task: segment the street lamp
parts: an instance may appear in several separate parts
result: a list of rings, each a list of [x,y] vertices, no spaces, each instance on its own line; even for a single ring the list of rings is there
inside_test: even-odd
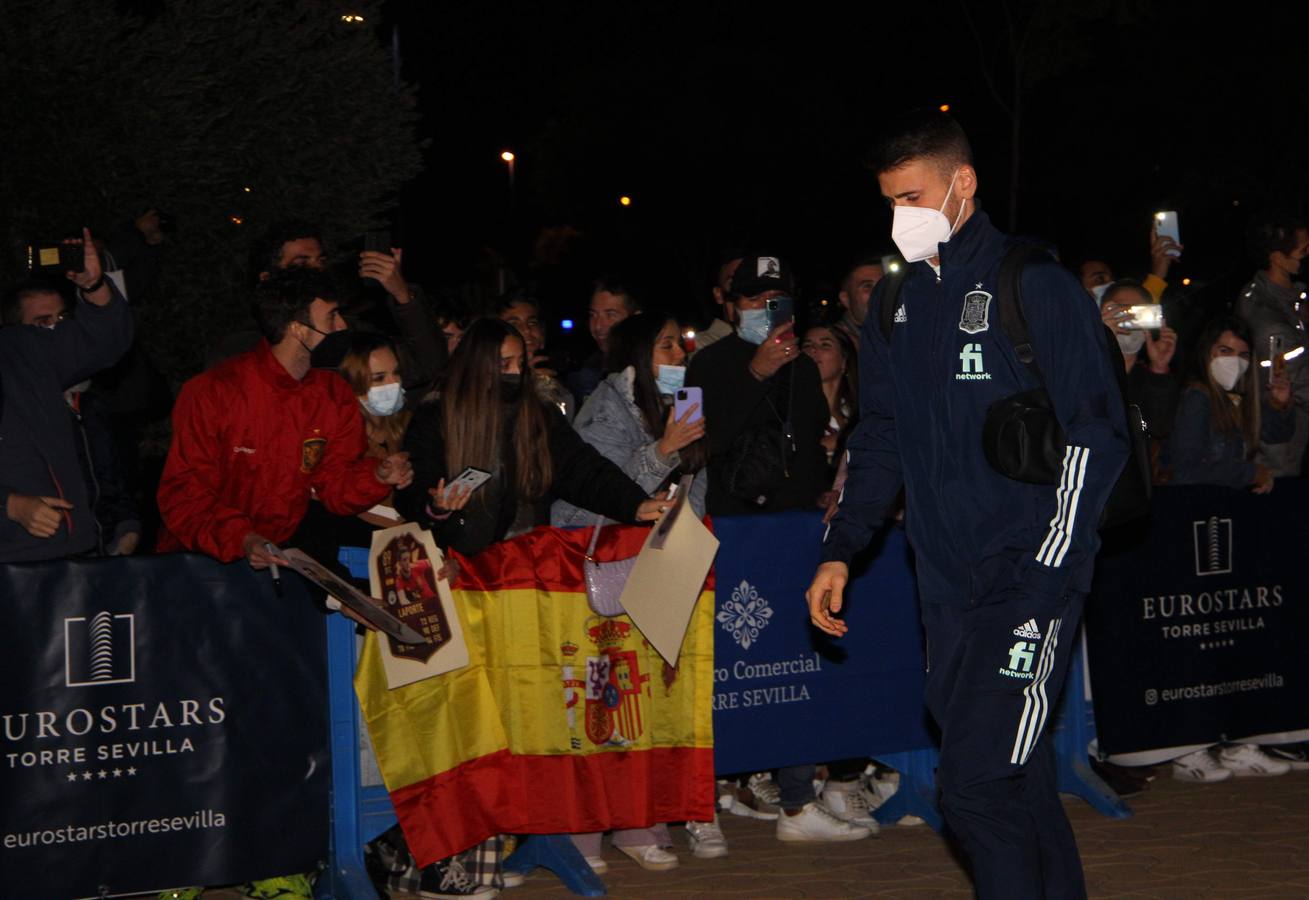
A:
[[[500,155],[501,160],[505,162],[507,166],[510,190],[512,195],[514,189],[515,175],[515,167],[516,155],[511,151],[506,149]]]

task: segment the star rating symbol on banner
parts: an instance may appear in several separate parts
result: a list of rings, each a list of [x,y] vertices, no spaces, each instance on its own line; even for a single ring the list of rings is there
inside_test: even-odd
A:
[[[1202,650],[1209,649],[1218,649],[1218,648],[1234,646],[1236,640],[1232,639],[1226,639],[1224,640],[1209,642],[1203,642],[1199,645]]]
[[[136,775],[138,771],[135,767],[129,767],[125,770],[120,768],[109,770],[102,769],[97,771],[69,772],[66,777],[69,783],[77,782],[79,778],[83,781],[90,781],[94,779],[105,780],[111,778],[132,777]]]

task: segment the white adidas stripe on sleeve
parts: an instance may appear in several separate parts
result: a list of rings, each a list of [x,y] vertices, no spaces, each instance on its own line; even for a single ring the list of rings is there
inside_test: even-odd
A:
[[[1056,569],[1061,565],[1071,544],[1073,526],[1085,480],[1086,467],[1089,461],[1090,449],[1070,445],[1066,448],[1059,490],[1056,495],[1056,512],[1050,523],[1049,530],[1036,557],[1039,563]]]

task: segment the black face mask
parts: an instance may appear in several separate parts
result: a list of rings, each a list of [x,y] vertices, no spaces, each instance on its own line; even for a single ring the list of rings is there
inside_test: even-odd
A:
[[[523,387],[521,373],[500,374],[500,390],[502,402],[511,404],[516,403],[521,399]]]
[[[326,333],[321,340],[310,352],[310,365],[314,368],[338,369],[349,349],[353,334],[348,330],[336,332]]]

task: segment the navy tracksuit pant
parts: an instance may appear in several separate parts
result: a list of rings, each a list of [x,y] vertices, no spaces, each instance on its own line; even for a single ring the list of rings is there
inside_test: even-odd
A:
[[[1013,593],[966,608],[923,603],[923,616],[928,646],[927,705],[942,731],[938,779],[944,818],[971,861],[977,894],[981,899],[1028,900],[1032,898],[1084,898],[1086,894],[1075,839],[1057,793],[1054,755],[1049,731],[1072,653],[1084,597],[1074,593],[1057,600],[1039,600]]]

